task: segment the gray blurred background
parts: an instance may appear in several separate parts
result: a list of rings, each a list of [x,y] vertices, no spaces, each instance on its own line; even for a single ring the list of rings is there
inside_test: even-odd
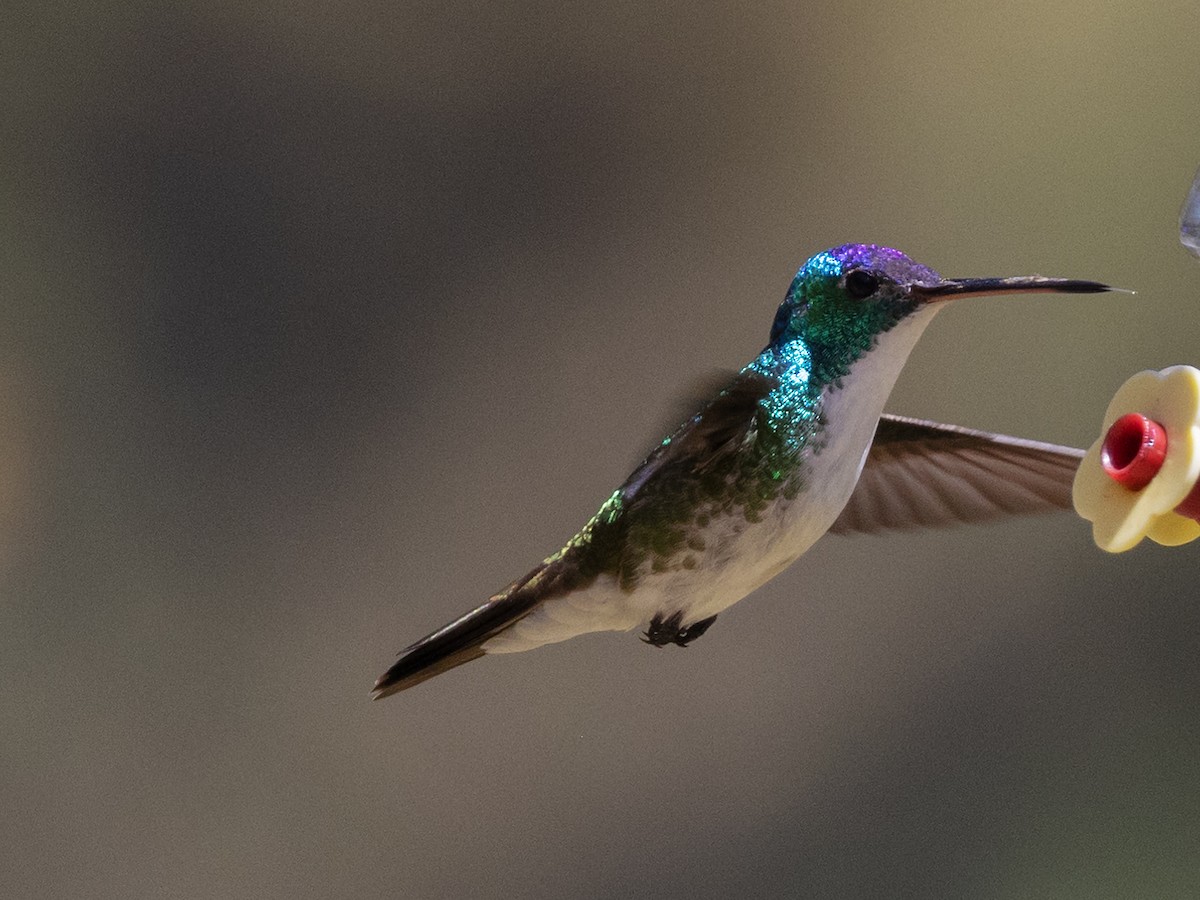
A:
[[[380,704],[367,691],[399,648],[486,598],[573,534],[658,436],[673,397],[711,368],[740,366],[761,348],[790,276],[809,254],[848,240],[889,243],[951,276],[1039,273],[1100,279],[1138,290],[1137,296],[1028,297],[957,304],[929,329],[892,398],[892,411],[1086,446],[1113,392],[1137,369],[1200,361],[1200,265],[1177,245],[1177,213],[1200,156],[1200,32],[1191,3],[876,4],[404,3],[7,3],[0,17],[0,884],[9,897],[356,897],[643,896],[1194,897],[1200,889],[1200,545],[1105,556],[1073,515],[935,534],[828,540],[685,650],[651,651],[632,635],[595,635],[516,657],[486,659]]]

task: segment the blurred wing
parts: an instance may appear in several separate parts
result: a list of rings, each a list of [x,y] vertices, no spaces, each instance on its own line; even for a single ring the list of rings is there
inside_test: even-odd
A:
[[[1071,484],[1084,451],[1066,447],[885,414],[881,419],[854,492],[830,532],[844,534],[940,527],[1071,508]]]
[[[724,389],[686,422],[668,439],[660,444],[630,476],[622,486],[621,493],[627,504],[635,505],[644,488],[652,479],[672,469],[699,471],[711,465],[739,447],[754,425],[759,404],[778,384],[776,379],[748,370],[743,370],[732,377]]]
[[[734,384],[740,376],[738,370],[720,367],[715,367],[686,381],[665,406],[659,423],[660,427],[647,433],[658,435],[669,435],[680,429],[680,423],[689,423],[726,389]],[[632,461],[639,464],[655,453],[661,443],[661,437],[657,443],[641,447],[642,453]]]

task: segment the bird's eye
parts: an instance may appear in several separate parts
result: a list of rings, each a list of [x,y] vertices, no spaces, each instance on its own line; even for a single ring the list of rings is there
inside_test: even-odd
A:
[[[850,297],[857,300],[865,299],[875,293],[880,285],[878,277],[867,271],[859,269],[849,272],[845,277],[845,289]]]

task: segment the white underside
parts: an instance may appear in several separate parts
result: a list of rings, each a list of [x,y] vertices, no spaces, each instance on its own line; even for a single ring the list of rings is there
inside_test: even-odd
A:
[[[843,509],[857,481],[884,404],[912,348],[938,308],[928,305],[883,335],[874,349],[855,364],[840,388],[825,391],[823,411],[828,425],[826,446],[806,459],[806,489],[792,501],[781,499],[763,512],[759,522],[749,523],[739,515],[714,520],[704,537],[707,548],[697,567],[644,576],[634,591],[621,591],[613,576],[602,576],[585,589],[548,601],[482,646],[487,653],[519,652],[593,631],[627,631],[647,624],[656,615],[681,611],[684,627],[719,613],[786,569],[825,533]]]

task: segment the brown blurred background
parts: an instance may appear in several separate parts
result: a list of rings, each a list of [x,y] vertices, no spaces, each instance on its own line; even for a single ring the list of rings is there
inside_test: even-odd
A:
[[[964,302],[939,317],[916,352],[889,406],[897,412],[1081,445],[1092,441],[1111,393],[1137,369],[1200,361],[1200,266],[1176,242],[1177,213],[1200,156],[1200,29],[1190,3],[820,4],[292,3],[184,2],[8,3],[0,16],[0,879],[9,897],[350,897],[649,896],[1194,897],[1200,887],[1200,545],[1105,556],[1073,515],[937,534],[828,541],[684,651],[651,651],[630,635],[596,635],[516,657],[482,660],[383,704],[368,703],[367,689],[400,647],[484,599],[572,534],[655,438],[673,397],[713,366],[739,366],[760,349],[790,276],[809,254],[846,240],[890,243],[949,275],[1051,274],[1109,280],[1139,294]]]

